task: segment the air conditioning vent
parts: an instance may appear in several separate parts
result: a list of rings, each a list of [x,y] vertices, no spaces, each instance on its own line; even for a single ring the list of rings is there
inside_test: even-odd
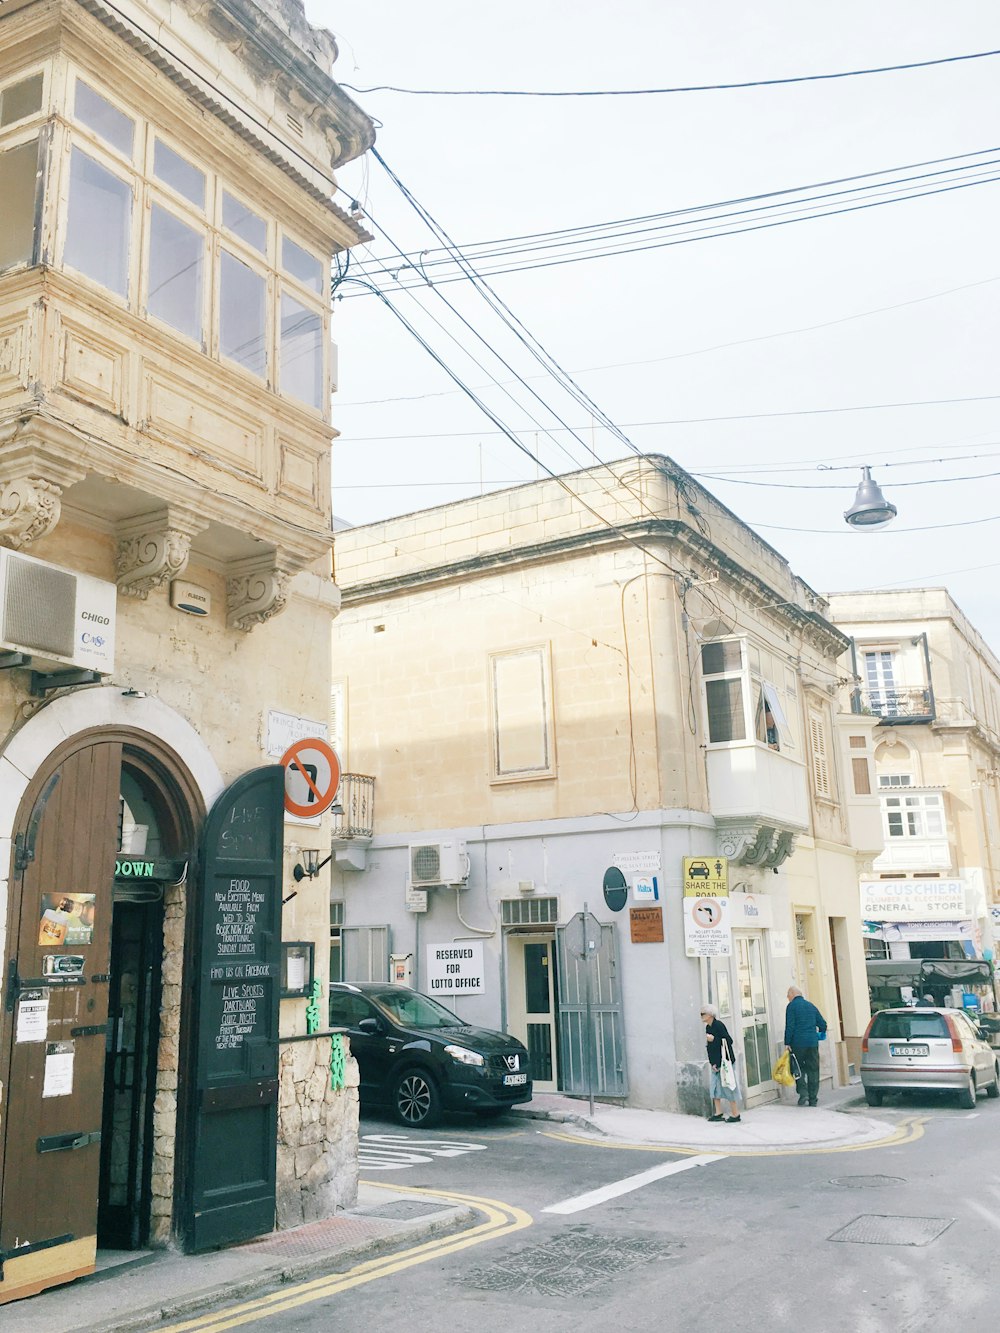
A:
[[[113,672],[117,587],[112,583],[68,570],[0,547],[0,652],[18,652],[30,655],[33,670],[70,666],[107,673]]]
[[[464,883],[469,877],[469,862],[464,841],[455,840],[445,842],[410,844],[410,883],[415,888],[427,886]]]

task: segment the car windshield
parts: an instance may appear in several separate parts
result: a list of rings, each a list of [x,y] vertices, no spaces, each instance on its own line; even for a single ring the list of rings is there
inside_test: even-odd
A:
[[[894,1012],[883,1012],[876,1015],[870,1034],[870,1037],[896,1039],[931,1038],[946,1038],[950,1035],[944,1016],[936,1013],[915,1011],[906,1013]]]
[[[387,990],[370,995],[399,1025],[420,1028],[449,1028],[465,1026],[460,1018],[437,1002],[417,992]]]

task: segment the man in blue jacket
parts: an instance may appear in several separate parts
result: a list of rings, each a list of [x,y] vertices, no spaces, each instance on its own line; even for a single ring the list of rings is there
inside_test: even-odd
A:
[[[787,991],[788,1004],[786,1010],[784,1041],[799,1069],[796,1085],[799,1105],[817,1106],[819,1081],[819,1057],[818,1044],[821,1039],[825,1039],[827,1023],[817,1007],[806,999],[798,987],[792,986]]]

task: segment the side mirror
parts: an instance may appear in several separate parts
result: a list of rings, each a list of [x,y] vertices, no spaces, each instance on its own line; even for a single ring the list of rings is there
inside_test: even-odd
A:
[[[976,1030],[980,1039],[988,1043],[990,1034],[986,1028],[978,1024]]]
[[[382,1030],[381,1025],[378,1019],[373,1017],[367,1017],[359,1021],[357,1028],[360,1032],[371,1035],[378,1035]]]

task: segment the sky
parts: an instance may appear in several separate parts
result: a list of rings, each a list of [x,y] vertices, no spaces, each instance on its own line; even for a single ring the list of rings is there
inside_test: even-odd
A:
[[[635,97],[547,98],[410,96],[388,91],[350,93],[379,124],[376,149],[398,180],[462,249],[505,238],[661,214],[875,173],[908,178],[909,193],[976,178],[984,183],[809,220],[667,246],[651,221],[641,251],[489,276],[489,284],[517,319],[639,451],[670,455],[786,557],[798,574],[819,591],[943,585],[1000,654],[1000,491],[1000,251],[1000,147],[1000,55],[927,68],[778,86]],[[377,240],[354,254],[333,315],[339,362],[333,462],[334,512],[354,525],[400,514],[628,454],[631,449],[545,371],[469,282],[407,284],[397,277],[403,258],[441,245],[380,162],[369,156],[340,170],[341,203],[357,199]],[[308,18],[334,32],[341,52],[333,76],[356,90],[385,85],[415,89],[617,90],[761,81],[939,59],[1000,48],[995,3],[885,0],[832,6],[653,0],[506,3],[305,0]],[[900,513],[885,529],[861,534],[843,522],[865,463]],[[697,224],[701,232],[779,218],[745,212],[766,205],[789,217],[800,200],[727,206],[728,221]],[[517,448],[431,357],[398,314],[521,441]],[[881,174],[860,194],[836,194],[856,184],[825,185],[826,207],[847,207],[887,192]],[[679,218],[671,236],[692,232],[691,218]],[[389,306],[365,284],[387,287]]]

